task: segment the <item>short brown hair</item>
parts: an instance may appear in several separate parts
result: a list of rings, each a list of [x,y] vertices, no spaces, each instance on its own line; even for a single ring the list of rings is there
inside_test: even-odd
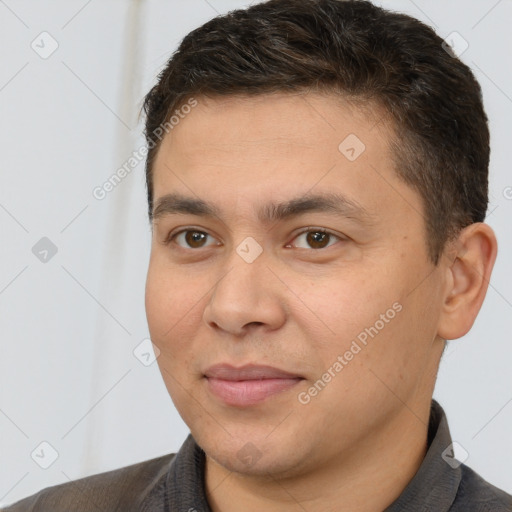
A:
[[[465,226],[485,219],[488,201],[489,131],[483,106],[481,89],[470,69],[456,57],[430,27],[409,16],[385,10],[365,0],[270,0],[245,9],[235,10],[212,19],[186,36],[160,73],[156,84],[145,97],[143,107],[146,117],[145,134],[148,145],[146,176],[149,216],[152,221],[153,197],[152,167],[162,139],[155,136],[177,109],[195,95],[245,95],[312,90],[326,91],[382,105],[392,121],[394,135],[390,143],[398,176],[422,196],[425,214],[426,237],[430,259],[437,264],[446,242]]]

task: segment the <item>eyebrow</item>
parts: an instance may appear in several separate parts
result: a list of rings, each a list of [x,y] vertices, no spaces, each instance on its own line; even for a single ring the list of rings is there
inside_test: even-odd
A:
[[[272,202],[268,203],[258,210],[258,220],[268,223],[294,217],[303,214],[313,212],[328,212],[340,217],[353,219],[360,222],[370,223],[374,217],[361,205],[355,201],[341,194],[335,193],[322,193],[320,194],[308,194],[279,203]],[[222,218],[222,212],[217,206],[210,202],[192,197],[188,197],[178,193],[173,193],[162,196],[157,200],[153,209],[152,220],[157,220],[165,216],[173,214],[188,214],[197,216]]]

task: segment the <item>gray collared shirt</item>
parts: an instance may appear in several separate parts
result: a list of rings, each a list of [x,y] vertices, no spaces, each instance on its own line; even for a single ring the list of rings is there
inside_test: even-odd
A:
[[[2,510],[6,512],[132,512],[211,512],[204,488],[204,472],[205,454],[190,434],[176,454],[170,454],[129,466],[47,488]],[[449,448],[452,442],[445,414],[442,408],[436,401],[432,400],[428,434],[428,450],[420,468],[395,502],[382,512],[512,512],[512,496],[485,481],[469,467],[453,459],[453,453]]]

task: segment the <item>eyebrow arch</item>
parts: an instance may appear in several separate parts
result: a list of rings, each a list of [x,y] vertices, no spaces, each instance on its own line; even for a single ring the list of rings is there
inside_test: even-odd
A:
[[[308,194],[280,203],[269,203],[263,206],[258,212],[258,220],[268,223],[293,217],[310,212],[323,212],[332,213],[339,217],[348,218],[365,223],[370,223],[374,217],[363,206],[341,194],[333,193],[323,193],[319,194]],[[182,195],[178,193],[172,193],[160,197],[155,204],[152,215],[152,220],[157,220],[164,216],[172,214],[187,214],[206,217],[223,217],[220,209],[212,203],[199,199]]]

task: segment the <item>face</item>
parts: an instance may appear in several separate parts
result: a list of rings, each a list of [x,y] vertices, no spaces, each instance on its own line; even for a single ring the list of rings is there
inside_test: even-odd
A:
[[[328,466],[344,454],[348,458],[362,441],[375,440],[393,424],[417,421],[411,411],[429,405],[441,351],[437,331],[444,275],[428,258],[421,197],[397,177],[389,149],[390,128],[376,120],[380,117],[348,106],[332,96],[308,93],[201,99],[165,137],[154,164],[154,209],[153,237],[146,289],[146,309],[151,338],[160,351],[158,363],[171,398],[199,445],[214,460],[229,470],[247,474],[293,474]],[[239,373],[233,371],[247,365],[266,366]]]

